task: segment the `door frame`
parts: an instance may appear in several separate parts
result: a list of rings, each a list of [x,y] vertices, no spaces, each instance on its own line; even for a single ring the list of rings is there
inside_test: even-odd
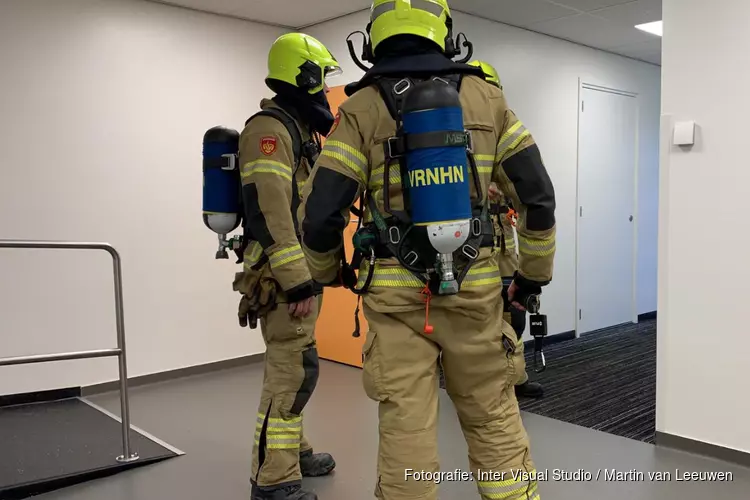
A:
[[[574,313],[575,319],[575,332],[576,338],[580,338],[581,334],[580,324],[581,322],[579,296],[581,261],[580,263],[580,239],[581,207],[580,203],[581,157],[581,125],[583,109],[583,90],[591,90],[625,96],[635,99],[636,110],[635,151],[633,203],[633,241],[631,269],[632,281],[631,314],[633,323],[638,323],[637,295],[638,243],[639,212],[638,199],[640,132],[640,101],[638,93],[611,86],[604,86],[579,78],[578,93],[578,107],[576,166],[576,244],[575,255],[576,261]]]

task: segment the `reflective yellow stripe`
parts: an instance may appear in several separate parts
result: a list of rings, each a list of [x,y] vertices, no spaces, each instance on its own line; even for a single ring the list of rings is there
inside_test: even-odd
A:
[[[266,440],[266,449],[291,449],[295,450],[300,448],[302,442],[298,439],[292,440],[279,441],[275,441],[268,438]],[[256,446],[260,446],[260,440],[256,438],[255,443]]]
[[[513,486],[501,487],[479,487],[482,498],[496,500],[525,500],[529,498],[539,498],[538,490],[538,486],[536,482],[530,484],[525,482],[514,482]]]
[[[301,425],[303,418],[302,416],[292,418],[288,419],[276,418],[270,417],[266,419],[266,415],[259,413],[257,415],[257,423],[262,424],[267,420],[269,424],[273,424],[279,426],[288,426]]]
[[[497,154],[495,160],[496,163],[500,163],[506,159],[509,155],[526,137],[530,136],[530,133],[523,124],[519,121],[509,128],[507,132],[501,137],[497,147]]]
[[[479,268],[480,267],[471,267],[461,285],[463,287],[477,287],[503,283],[501,274],[496,266],[487,266]]]
[[[292,168],[284,163],[272,160],[261,159],[249,162],[243,166],[241,177],[244,179],[248,178],[256,174],[262,173],[275,174],[291,182],[292,178]]]
[[[423,288],[424,284],[415,276],[410,272],[402,267],[388,266],[381,267],[380,264],[376,263],[372,281],[370,286],[374,287],[397,288]],[[366,280],[369,267],[369,263],[365,262],[359,271],[358,287],[363,286]]]
[[[477,171],[481,174],[492,174],[494,168],[495,162],[495,155],[473,155],[477,165]]]
[[[367,184],[367,177],[366,173],[368,164],[368,160],[362,153],[351,146],[342,142],[330,140],[326,142],[321,155],[329,157],[339,161],[352,170],[359,178],[363,183]]]
[[[338,262],[334,253],[324,254],[317,254],[309,250],[305,255],[308,267],[312,270],[325,271],[329,269],[333,266],[337,266]]]
[[[498,143],[498,150],[501,150],[500,146],[508,142],[510,138],[514,136],[523,126],[522,122],[518,121],[510,127],[501,137]]]
[[[270,437],[271,435],[276,441],[276,439],[281,440],[281,439],[290,440],[300,439],[300,435],[299,433],[295,434],[274,434],[268,433]],[[256,439],[260,439],[261,431],[256,431],[255,436]]]
[[[505,243],[505,247],[508,249],[515,249],[516,247],[516,243],[515,239],[511,239],[504,239]]]
[[[554,254],[556,247],[555,238],[543,239],[529,239],[519,234],[519,251],[522,255],[526,255],[540,257],[545,257]]]
[[[301,444],[302,424],[302,416],[289,419],[275,418],[266,418],[265,415],[259,413],[257,417],[255,437],[255,444],[259,446],[261,434],[265,424],[266,428],[265,443],[267,449],[299,449]]]
[[[424,287],[424,283],[421,281],[409,271],[401,267],[389,266],[380,266],[377,262],[370,287],[374,287],[420,289]],[[501,274],[496,266],[486,266],[484,267],[471,267],[462,283],[462,287],[478,287],[503,283]],[[359,272],[358,287],[363,286],[366,280],[369,267],[369,263],[365,262]]]
[[[527,480],[536,478],[536,470],[519,474],[519,480],[511,479],[499,481],[477,481],[478,487],[481,496],[486,499],[511,500],[516,500],[532,498],[538,498],[538,484],[536,480]]]
[[[279,250],[270,254],[269,256],[271,267],[276,268],[298,260],[304,259],[304,254],[299,243],[290,247]]]
[[[372,171],[370,176],[369,187],[372,190],[384,188],[383,178],[385,173],[385,166],[382,165]],[[391,164],[389,168],[390,185],[397,185],[401,183],[401,176],[399,164]]]
[[[263,256],[263,249],[259,242],[253,240],[245,251],[245,255],[243,260],[245,269],[249,270],[259,262]]]
[[[275,423],[269,422],[266,428],[269,433],[302,433],[302,422],[293,423],[285,422],[279,423]],[[262,420],[259,420],[256,425],[256,434],[262,430],[264,423]]]

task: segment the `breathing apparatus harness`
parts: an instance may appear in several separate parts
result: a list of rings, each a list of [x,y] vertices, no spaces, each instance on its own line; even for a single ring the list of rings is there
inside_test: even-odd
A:
[[[374,56],[369,38],[362,32],[351,33],[347,41],[351,57],[358,66],[368,73],[360,84],[368,81],[377,87],[396,125],[397,134],[383,142],[385,161],[383,179],[384,214],[379,210],[376,202],[369,192],[363,193],[358,209],[352,208],[352,213],[359,218],[357,230],[353,239],[354,254],[350,264],[342,254],[342,284],[358,296],[353,337],[360,337],[359,310],[362,296],[367,293],[373,281],[376,259],[393,257],[425,286],[421,292],[425,296],[426,312],[424,332],[429,335],[434,329],[429,323],[429,307],[432,294],[445,295],[455,294],[479,255],[481,247],[493,245],[494,229],[489,220],[488,210],[473,152],[470,132],[449,131],[408,134],[404,132],[402,117],[405,97],[418,83],[430,81],[452,86],[458,93],[463,75],[461,65],[470,59],[473,53],[472,44],[461,33],[454,42],[452,35],[452,23],[449,17],[445,55],[449,60],[461,54],[461,45],[468,48],[468,55],[459,61],[451,61],[453,73],[418,77],[406,77],[391,75],[371,75],[370,69],[357,58],[351,38],[355,33],[361,33],[365,39],[362,57],[365,61],[374,62]],[[471,208],[470,235],[452,259],[441,255],[436,260],[437,252],[430,245],[425,227],[412,223],[409,189],[410,181],[406,161],[407,153],[420,149],[443,147],[465,147],[471,177],[478,197]],[[391,173],[394,163],[399,166],[404,209],[400,211],[391,209],[390,197]],[[358,280],[355,272],[366,258],[368,263],[366,277],[362,286],[357,288]],[[364,224],[365,205],[372,216],[373,222]],[[454,261],[459,272],[454,276]],[[473,66],[465,73],[473,74]]]

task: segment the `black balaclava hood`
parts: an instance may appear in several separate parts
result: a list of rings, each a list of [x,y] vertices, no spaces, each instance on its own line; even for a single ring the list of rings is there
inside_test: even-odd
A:
[[[324,90],[311,94],[300,88],[283,81],[268,79],[266,82],[269,88],[277,93],[273,100],[280,106],[290,112],[316,132],[325,136],[330,132],[335,119],[332,113]]]
[[[397,35],[383,41],[377,48],[374,55],[374,64],[378,64],[385,59],[403,57],[406,55],[415,56],[430,54],[439,54],[445,57],[436,43],[424,38],[412,35]]]

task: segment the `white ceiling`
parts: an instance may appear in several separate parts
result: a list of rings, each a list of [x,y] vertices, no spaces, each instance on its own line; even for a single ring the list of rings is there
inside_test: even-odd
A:
[[[662,20],[661,0],[450,0],[452,10],[471,14],[487,19],[496,21],[656,64],[661,64],[661,38],[635,29],[636,24]],[[369,8],[372,0],[160,0],[160,1],[199,10],[293,28],[305,27],[347,14]]]

